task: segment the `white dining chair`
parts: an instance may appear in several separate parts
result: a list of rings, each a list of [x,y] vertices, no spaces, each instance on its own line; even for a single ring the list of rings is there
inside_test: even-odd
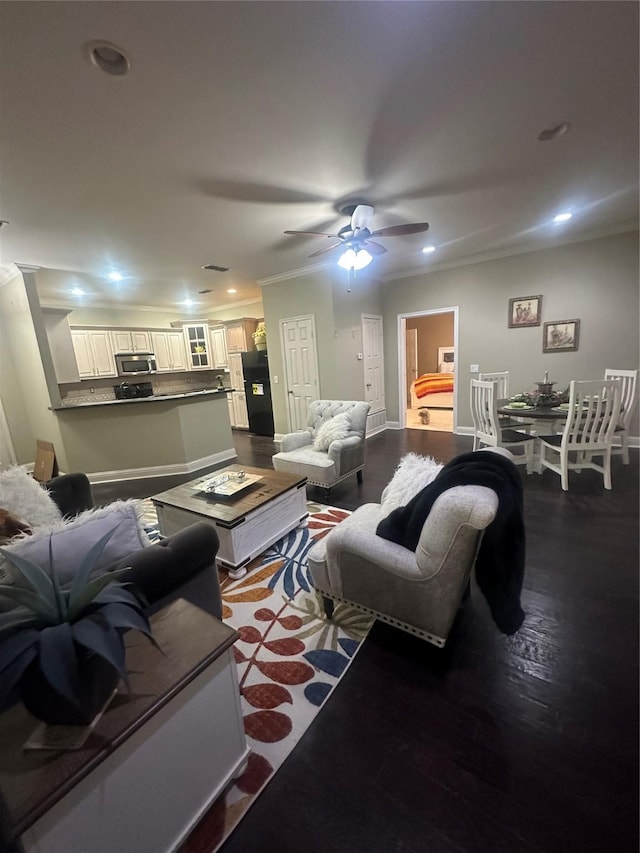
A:
[[[500,371],[502,372],[480,373],[478,377],[479,381],[492,381],[496,383],[496,390],[495,395],[497,399],[507,399],[509,396],[509,371]],[[535,422],[530,419],[513,417],[498,413],[498,420],[501,428],[514,428],[523,430],[528,433]]]
[[[617,379],[601,380],[571,381],[567,417],[562,434],[539,436],[541,449],[540,458],[541,468],[548,468],[561,476],[562,490],[568,491],[568,475],[570,470],[592,469],[602,473],[605,489],[611,490],[611,458],[613,438],[620,411],[621,386]],[[602,457],[602,464],[595,463],[594,457]]]
[[[612,454],[621,454],[625,465],[629,464],[628,432],[632,415],[633,415],[637,402],[636,390],[637,386],[638,370],[611,369],[607,367],[604,374],[604,379],[615,379],[619,381],[621,388],[621,397],[620,401],[621,411],[614,434],[614,442],[620,439],[620,445],[613,443]]]
[[[499,423],[497,409],[496,383],[493,381],[471,380],[471,410],[474,426],[474,440],[473,451],[479,449],[481,445],[493,447],[504,447],[513,453],[513,462],[517,465],[525,464],[527,473],[532,473],[533,469],[535,436],[514,429],[502,427]],[[519,448],[521,453],[513,452]]]

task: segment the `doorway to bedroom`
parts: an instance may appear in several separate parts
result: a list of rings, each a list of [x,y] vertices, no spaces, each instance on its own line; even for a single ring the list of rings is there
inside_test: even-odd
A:
[[[456,355],[458,320],[458,308],[445,308],[399,315],[399,393],[401,426],[411,429],[454,432],[456,427]]]

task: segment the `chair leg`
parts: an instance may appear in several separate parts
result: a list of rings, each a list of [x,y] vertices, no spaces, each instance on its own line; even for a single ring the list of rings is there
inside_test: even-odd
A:
[[[326,615],[328,620],[331,620],[334,612],[335,604],[333,600],[327,597],[323,596],[322,598],[324,609]]]
[[[563,491],[568,491],[568,454],[569,453],[565,452],[560,454],[561,479],[561,483]]]
[[[623,464],[628,465],[630,462],[629,449],[627,437],[626,433],[622,433],[620,437],[621,437],[621,444],[622,452]]]
[[[603,467],[604,471],[603,475],[604,479],[604,486],[606,490],[611,490],[612,486],[611,479],[611,447],[608,447],[604,455],[603,462]]]
[[[357,482],[358,484],[362,484],[363,480],[362,468],[356,472]]]

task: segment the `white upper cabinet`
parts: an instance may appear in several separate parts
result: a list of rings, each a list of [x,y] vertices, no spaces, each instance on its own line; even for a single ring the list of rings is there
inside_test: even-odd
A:
[[[81,330],[71,330],[71,336],[80,378],[105,377],[112,377],[117,375],[114,353],[111,338],[109,331]]]
[[[255,330],[257,326],[257,320],[250,318],[244,318],[236,320],[225,322],[227,348],[229,353],[248,351],[254,349],[253,342],[251,335]]]
[[[114,353],[135,353],[139,352],[150,353],[154,351],[152,347],[151,336],[148,331],[141,331],[121,329],[115,329],[110,332],[113,349]]]
[[[226,328],[223,326],[209,327],[209,333],[211,342],[213,367],[218,368],[228,368],[228,362],[227,337]]]
[[[193,324],[184,324],[183,331],[187,349],[188,369],[193,370],[211,369],[211,361],[208,328],[208,324],[204,323],[195,323]]]
[[[244,378],[241,353],[230,353],[228,358],[230,377],[230,382],[231,388],[235,391],[244,391]]]
[[[186,371],[188,367],[183,331],[163,331],[161,332],[151,332],[151,339],[152,351],[156,357],[156,364],[157,372],[163,372]]]

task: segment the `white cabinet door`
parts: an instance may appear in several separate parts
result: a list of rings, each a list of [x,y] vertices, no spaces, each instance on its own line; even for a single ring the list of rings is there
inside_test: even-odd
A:
[[[227,394],[227,400],[229,416],[230,424],[232,428],[236,428],[235,411],[234,402],[232,393]]]
[[[93,356],[92,356],[89,336],[89,332],[79,331],[71,331],[72,342],[80,378],[90,378],[94,376]]]
[[[229,323],[226,328],[227,340],[227,345],[229,353],[246,351],[247,346],[244,327],[242,323]]]
[[[152,332],[152,343],[153,351],[156,357],[156,368],[157,372],[167,372],[171,370],[171,363],[167,337],[167,333],[163,332]]]
[[[244,379],[241,353],[229,353],[228,358],[228,363],[229,367],[231,388],[235,391],[244,391]]]
[[[234,409],[235,426],[241,428],[249,428],[247,405],[246,404],[246,395],[244,391],[234,391],[232,393]]]
[[[132,334],[129,330],[121,330],[115,329],[110,332],[114,353],[133,353]]]
[[[228,356],[226,330],[224,327],[214,327],[209,329],[210,336],[211,340],[213,364],[215,368],[228,368]]]
[[[117,375],[113,349],[110,334],[108,331],[101,332],[93,331],[90,334],[91,348],[94,361],[94,375],[101,377],[109,377]]]
[[[174,371],[185,371],[188,369],[187,358],[185,347],[184,337],[182,333],[178,331],[176,332],[172,331],[167,333],[167,339],[170,362]]]
[[[131,334],[132,351],[135,352],[149,353],[153,352],[151,345],[150,333],[145,331],[132,331]]]
[[[210,369],[211,365],[208,331],[208,325],[204,324],[186,324],[183,328],[184,332],[188,359],[188,370],[197,370]]]
[[[72,330],[71,335],[80,378],[107,377],[117,376],[117,374],[110,334],[108,331],[94,331]]]

